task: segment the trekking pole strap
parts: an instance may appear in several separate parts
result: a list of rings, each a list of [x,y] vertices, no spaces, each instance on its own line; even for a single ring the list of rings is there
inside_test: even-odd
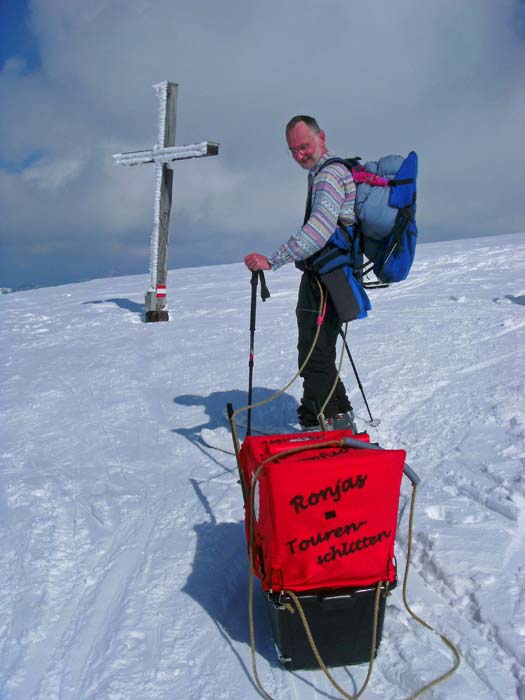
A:
[[[258,273],[261,286],[261,298],[263,302],[267,301],[265,300],[271,297],[270,292],[266,284],[264,272],[263,270],[259,270]]]

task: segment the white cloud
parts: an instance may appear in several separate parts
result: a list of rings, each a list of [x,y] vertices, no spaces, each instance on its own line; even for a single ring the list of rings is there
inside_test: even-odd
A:
[[[0,161],[22,163],[35,152],[41,156],[27,171],[2,173],[2,237],[10,242],[10,250],[31,251],[33,239],[46,240],[49,247],[68,255],[89,238],[93,266],[100,251],[117,245],[121,257],[129,240],[130,260],[136,260],[136,245],[145,238],[147,248],[153,213],[154,168],[148,166],[126,169],[112,166],[112,153],[151,147],[156,141],[157,105],[153,84],[166,79],[179,82],[177,144],[213,139],[221,142],[220,157],[182,163],[176,167],[173,206],[173,236],[186,264],[229,261],[256,247],[270,254],[301,222],[306,180],[288,156],[282,132],[286,120],[295,113],[314,113],[327,131],[329,145],[342,152],[372,159],[384,153],[418,150],[421,161],[419,221],[423,237],[460,233],[494,233],[514,230],[525,217],[522,196],[523,130],[525,103],[522,81],[525,44],[517,17],[525,15],[524,3],[513,0],[477,0],[475,13],[471,3],[444,2],[327,0],[322,4],[297,0],[251,3],[242,1],[136,0],[32,0],[31,21],[42,65],[30,74],[19,57],[12,57],[0,74]],[[204,236],[210,245],[195,245]]]
[[[84,163],[83,159],[77,158],[66,158],[52,159],[46,158],[35,165],[25,169],[21,175],[21,179],[25,182],[29,182],[34,184],[36,188],[46,192],[55,192],[60,189],[70,180],[77,177],[81,173]]]
[[[13,56],[15,57],[10,58],[5,62],[0,71],[0,75],[4,77],[13,76],[18,76],[22,74],[25,70],[27,65],[25,59],[18,56]]]

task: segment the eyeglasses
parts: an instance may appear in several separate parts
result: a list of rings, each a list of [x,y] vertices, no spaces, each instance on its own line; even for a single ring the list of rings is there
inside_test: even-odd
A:
[[[297,155],[306,153],[311,147],[311,144],[301,144],[300,146],[293,148],[289,148],[290,154],[295,157]]]

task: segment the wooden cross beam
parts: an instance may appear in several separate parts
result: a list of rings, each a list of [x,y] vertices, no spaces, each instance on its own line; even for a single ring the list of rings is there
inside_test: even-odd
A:
[[[168,265],[167,261],[170,213],[172,200],[173,166],[175,161],[198,157],[219,155],[219,144],[214,142],[204,142],[182,146],[175,146],[176,107],[178,85],[167,81],[154,85],[159,101],[159,124],[158,143],[152,149],[118,154],[113,155],[114,164],[130,166],[151,163],[156,163],[156,180],[154,225],[151,238],[150,265],[151,288],[145,292],[145,322],[168,321],[169,317],[167,305],[166,286]]]

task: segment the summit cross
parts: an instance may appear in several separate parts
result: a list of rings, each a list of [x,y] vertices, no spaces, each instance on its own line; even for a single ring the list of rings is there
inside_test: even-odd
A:
[[[147,163],[156,163],[156,176],[154,224],[151,237],[150,260],[150,287],[145,294],[145,322],[165,321],[169,320],[166,291],[168,256],[169,223],[172,200],[173,168],[175,161],[199,157],[219,155],[219,143],[205,141],[200,143],[181,146],[175,146],[176,111],[178,84],[166,81],[153,86],[159,101],[159,119],[158,142],[153,149],[115,154],[113,158],[115,164],[129,166]]]

